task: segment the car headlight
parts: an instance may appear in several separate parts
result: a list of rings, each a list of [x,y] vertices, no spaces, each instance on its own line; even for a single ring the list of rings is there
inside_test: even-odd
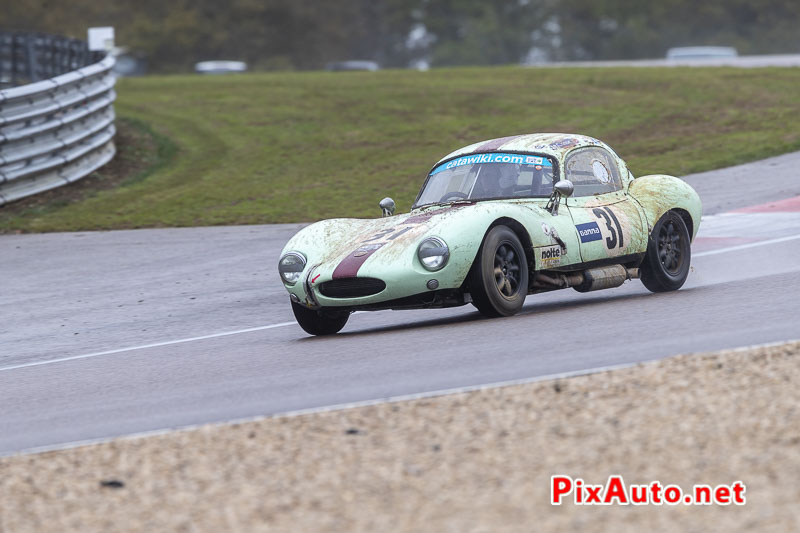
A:
[[[299,280],[306,265],[306,258],[298,252],[288,252],[280,258],[278,269],[281,277],[286,284],[293,285]]]
[[[423,241],[419,246],[417,254],[420,262],[424,268],[431,271],[435,271],[439,270],[445,266],[449,258],[449,248],[443,240],[437,237],[431,237]]]

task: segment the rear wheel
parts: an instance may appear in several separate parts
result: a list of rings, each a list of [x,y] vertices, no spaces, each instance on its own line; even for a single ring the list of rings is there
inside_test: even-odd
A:
[[[297,321],[303,330],[312,335],[329,335],[337,333],[344,327],[349,318],[350,311],[332,311],[328,309],[316,310],[310,309],[300,304],[291,301],[292,310]]]
[[[683,285],[689,273],[691,256],[690,243],[690,237],[686,224],[680,215],[670,210],[656,224],[650,237],[645,258],[640,268],[641,279],[646,288],[652,292],[664,292],[677,290]]]
[[[468,277],[468,283],[474,306],[484,315],[490,317],[510,316],[516,314],[524,303],[528,287],[528,265],[522,244],[516,234],[506,226],[500,225],[492,228],[485,237]]]

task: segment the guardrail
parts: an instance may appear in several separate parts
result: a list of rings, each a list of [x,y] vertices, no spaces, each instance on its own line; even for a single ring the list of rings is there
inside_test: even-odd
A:
[[[0,34],[0,82],[9,84],[24,80],[27,84],[0,90],[0,205],[73,182],[86,176],[112,159],[116,151],[113,139],[115,133],[113,101],[117,98],[114,89],[115,77],[111,70],[114,64],[113,57],[88,50],[86,43],[73,39],[32,34]]]

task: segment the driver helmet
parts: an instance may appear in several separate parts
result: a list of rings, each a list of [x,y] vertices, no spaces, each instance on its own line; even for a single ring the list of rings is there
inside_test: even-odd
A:
[[[516,164],[506,164],[508,163],[500,165],[500,176],[498,180],[499,186],[504,190],[511,190],[516,185],[520,171],[520,165]]]
[[[488,164],[482,171],[481,174],[482,183],[485,194],[490,197],[495,196],[500,197],[509,195],[513,192],[513,188],[517,181],[520,170],[520,166],[516,164],[500,163]]]

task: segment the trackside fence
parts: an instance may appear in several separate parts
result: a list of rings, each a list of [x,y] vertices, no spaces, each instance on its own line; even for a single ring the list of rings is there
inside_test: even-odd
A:
[[[115,154],[113,138],[115,133],[113,104],[116,94],[114,90],[113,57],[99,52],[91,52],[84,41],[48,35],[0,32],[0,87],[8,87],[0,89],[0,205],[73,182],[89,174],[112,159]]]

